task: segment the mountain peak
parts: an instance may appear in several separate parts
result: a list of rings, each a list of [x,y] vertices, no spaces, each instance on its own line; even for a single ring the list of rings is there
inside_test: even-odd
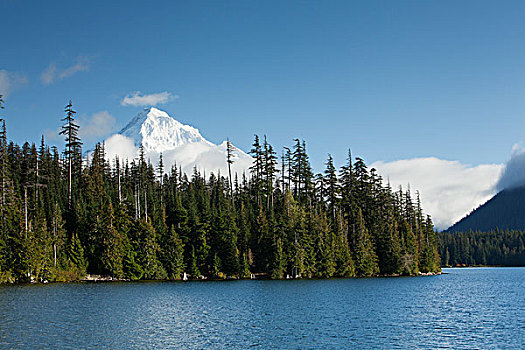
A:
[[[196,168],[202,171],[226,174],[228,170],[226,141],[219,145],[213,143],[205,139],[196,128],[181,123],[164,111],[151,107],[141,111],[118,133],[111,136],[105,140],[107,159],[114,159],[116,155],[121,159],[135,159],[139,153],[139,146],[143,145],[146,157],[154,162],[158,161],[162,152],[165,169],[169,169],[174,165],[181,168],[183,172],[191,175]],[[252,157],[236,147],[233,153],[234,162],[232,166],[232,171],[239,174],[249,169],[252,163]]]
[[[144,108],[143,112],[139,113],[139,115],[141,115],[145,114],[147,120],[149,118],[155,119],[158,118],[170,118],[176,121],[175,119],[169,116],[167,112],[161,110],[154,107],[150,107],[148,108]]]
[[[167,113],[154,107],[148,107],[138,114],[118,133],[134,140],[136,147],[142,144],[146,152],[152,151],[160,153],[168,150],[172,150],[186,144],[200,142],[209,143],[199,132],[197,129],[189,125],[182,124]]]

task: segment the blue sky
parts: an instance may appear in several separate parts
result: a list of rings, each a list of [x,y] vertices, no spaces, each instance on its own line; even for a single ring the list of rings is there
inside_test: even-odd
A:
[[[76,2],[0,1],[0,94],[4,88],[6,109],[2,113],[7,119],[9,137],[18,142],[39,141],[41,133],[59,127],[65,104],[71,98],[80,118],[88,119],[95,114],[105,111],[115,118],[114,129],[120,128],[142,108],[120,105],[123,97],[138,90],[145,94],[168,92],[174,98],[159,106],[181,121],[198,127],[204,136],[217,143],[228,137],[241,148],[248,151],[254,134],[267,134],[274,146],[290,145],[295,137],[306,138],[313,165],[319,170],[330,152],[341,165],[349,147],[369,163],[430,156],[471,164],[500,163],[507,159],[514,144],[525,141],[525,2],[521,1],[315,1],[254,1]]]

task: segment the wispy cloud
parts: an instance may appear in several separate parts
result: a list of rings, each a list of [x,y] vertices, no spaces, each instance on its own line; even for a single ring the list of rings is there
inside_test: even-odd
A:
[[[43,71],[40,77],[41,80],[44,85],[49,85],[57,81],[70,77],[79,72],[88,71],[90,67],[90,61],[88,57],[80,56],[76,58],[76,63],[70,66],[60,69],[57,66],[55,62],[51,62],[47,68]]]
[[[87,71],[89,70],[89,65],[90,63],[88,58],[83,56],[81,56],[77,58],[77,63],[65,69],[58,75],[59,79],[62,79],[70,77],[78,72]]]
[[[85,144],[96,141],[100,141],[105,137],[115,131],[116,123],[116,119],[107,111],[101,111],[90,115],[80,115],[76,120],[79,126],[79,136]],[[61,126],[56,129],[48,129],[44,131],[45,139],[55,141],[62,140],[64,136],[60,136]]]
[[[53,61],[42,73],[40,78],[41,78],[42,83],[45,85],[49,85],[55,80],[57,68],[55,63]]]
[[[144,94],[140,91],[136,91],[128,94],[122,99],[121,104],[123,106],[154,106],[166,103],[179,97],[170,93],[166,91],[158,93],[150,94]]]
[[[4,98],[8,97],[11,92],[19,88],[28,82],[28,80],[25,74],[10,72],[6,70],[0,70],[0,93]]]
[[[55,129],[46,129],[44,132],[44,136],[46,140],[51,141],[58,141],[63,139],[63,136],[59,135],[61,128],[59,127]]]
[[[88,140],[98,140],[106,136],[107,136],[115,130],[116,121],[114,117],[107,111],[101,111],[89,116],[83,117],[79,117],[77,121],[80,127],[79,132],[81,138]]]
[[[413,194],[417,189],[420,193],[422,204],[425,211],[432,216],[436,228],[444,230],[460,219],[472,210],[492,197],[497,191],[496,185],[503,168],[503,164],[484,164],[476,166],[467,165],[457,161],[449,161],[431,157],[429,158],[418,158],[386,162],[376,162],[371,164],[384,178],[389,180],[394,189],[401,185],[406,189],[409,183]]]

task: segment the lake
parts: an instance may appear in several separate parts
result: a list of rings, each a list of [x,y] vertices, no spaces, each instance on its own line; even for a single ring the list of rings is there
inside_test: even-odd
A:
[[[450,349],[501,348],[516,349],[525,348],[525,268],[469,268],[465,269],[443,269],[446,274],[439,276],[354,279],[261,281],[193,282],[81,283],[37,285],[0,285],[0,348],[115,348],[236,349],[376,349],[437,348]]]

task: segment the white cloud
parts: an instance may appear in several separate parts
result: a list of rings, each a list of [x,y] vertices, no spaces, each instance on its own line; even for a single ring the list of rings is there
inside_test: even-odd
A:
[[[55,82],[55,81],[64,79],[72,76],[78,72],[88,71],[90,67],[90,59],[84,56],[80,56],[76,58],[76,63],[68,67],[62,69],[58,69],[55,62],[51,62],[49,66],[43,71],[40,77],[41,80],[44,85],[49,85]]]
[[[117,154],[121,160],[124,161],[127,159],[131,161],[133,159],[137,157],[138,153],[138,149],[135,145],[133,139],[127,137],[120,134],[116,134],[111,136],[105,140],[105,144],[106,158],[110,160],[114,160]]]
[[[385,180],[389,179],[394,190],[401,185],[405,190],[409,183],[413,193],[419,189],[423,210],[431,215],[437,229],[445,229],[463,217],[472,210],[492,197],[498,191],[496,186],[503,168],[503,164],[485,164],[474,166],[463,164],[457,161],[450,161],[432,157],[428,158],[419,158],[386,162],[379,161],[371,164]]]
[[[91,139],[96,140],[106,136],[113,132],[115,127],[116,121],[114,117],[107,111],[102,111],[94,114],[90,117],[79,117],[77,121],[80,127],[79,132],[82,139]]]
[[[144,94],[139,91],[129,93],[129,94],[125,96],[121,102],[121,106],[155,106],[160,104],[164,104],[174,99],[178,99],[178,95],[173,95],[166,91],[158,93],[150,94]]]
[[[519,144],[515,144],[512,151],[511,157],[506,163],[496,187],[497,187],[498,191],[508,188],[513,188],[523,186],[525,185],[525,150]]]
[[[23,74],[10,72],[6,70],[0,70],[0,93],[3,97],[7,97],[11,92],[17,89],[28,82],[27,77]]]

